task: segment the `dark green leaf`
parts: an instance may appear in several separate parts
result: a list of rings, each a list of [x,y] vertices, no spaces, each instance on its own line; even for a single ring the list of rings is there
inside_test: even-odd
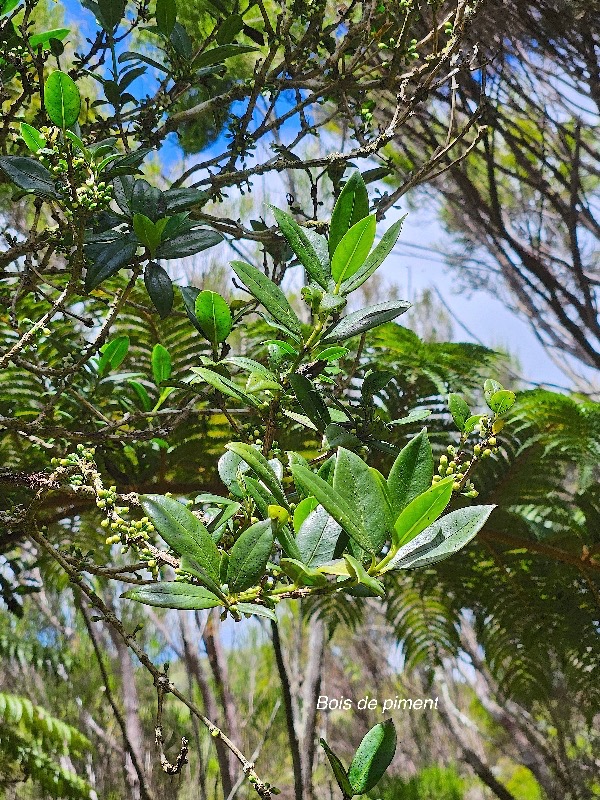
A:
[[[354,794],[363,794],[371,790],[383,776],[393,759],[396,748],[396,731],[392,720],[387,720],[376,725],[366,734],[358,748],[348,771],[348,778]]]
[[[144,282],[150,298],[154,306],[162,319],[168,316],[172,309],[174,298],[174,294],[172,282],[167,272],[160,265],[153,262],[149,262],[146,267],[144,273]]]
[[[318,391],[313,386],[309,379],[302,375],[295,373],[289,376],[290,384],[299,403],[307,416],[313,423],[318,430],[323,431],[331,421],[330,413]]]
[[[5,156],[0,158],[0,169],[4,172],[11,182],[23,190],[37,195],[41,197],[60,198],[51,174],[44,166],[34,159],[26,157]]]
[[[327,481],[312,472],[309,468],[299,464],[293,464],[291,470],[297,487],[303,490],[307,496],[314,496],[325,509],[354,540],[367,551],[374,554],[378,552],[373,544],[370,534],[357,524],[354,501],[350,505],[335,491]]]
[[[215,346],[226,340],[232,328],[232,318],[229,306],[221,295],[208,289],[199,293],[195,302],[195,316],[204,335]]]
[[[333,559],[336,545],[341,533],[341,527],[326,511],[320,504],[315,509],[310,511],[300,526],[295,539],[304,564],[309,567],[317,567]],[[299,505],[303,503],[312,505],[317,502],[314,498],[306,498]],[[294,513],[294,523],[296,523],[296,513]]]
[[[238,14],[229,14],[218,28],[216,38],[219,45],[226,45],[233,41],[238,34],[242,31],[244,24],[242,17]]]
[[[173,30],[176,21],[177,13],[176,0],[157,0],[156,5],[156,14],[155,12],[157,26],[160,32],[165,36],[169,37]]]
[[[135,255],[138,244],[136,237],[132,234],[120,234],[114,241],[110,242],[87,245],[84,249],[86,259],[88,263],[85,281],[85,290],[90,291],[97,287],[101,282],[115,274],[132,260]]]
[[[401,450],[392,467],[387,480],[389,497],[393,513],[396,518],[405,507],[419,495],[425,492],[432,484],[434,465],[431,446],[425,428]]]
[[[172,367],[171,358],[167,349],[158,342],[153,348],[151,358],[153,378],[157,386],[171,377]]]
[[[180,569],[198,579],[203,586],[220,598],[225,601],[226,598],[220,587],[220,582],[216,579],[211,570],[201,564],[195,559],[187,555],[182,555],[180,562]],[[210,539],[214,542],[212,535]],[[220,554],[219,556],[219,566],[220,564]]]
[[[138,589],[134,589],[124,593],[122,597],[142,603],[147,605],[185,610],[198,610],[210,608],[222,605],[221,601],[213,594],[203,587],[181,582],[162,582],[148,585]]]
[[[395,372],[382,370],[372,370],[366,375],[361,387],[361,395],[364,401],[369,400],[383,389],[396,375]]]
[[[408,310],[410,303],[402,301],[390,301],[365,308],[348,315],[330,327],[320,341],[322,345],[337,343],[369,330],[392,320]]]
[[[58,70],[51,73],[46,80],[44,88],[44,104],[50,120],[57,126],[64,129],[73,125],[79,117],[81,102],[80,94],[77,86],[70,76]]]
[[[214,581],[219,582],[219,571],[220,555],[217,547],[206,527],[181,503],[174,499],[158,495],[143,495],[140,499],[143,508],[147,516],[151,518],[153,523],[161,536],[172,549],[181,556],[187,556],[196,561]]]
[[[170,35],[170,40],[175,50],[179,56],[186,60],[191,57],[193,50],[192,42],[185,28],[179,22],[175,22]]]
[[[166,259],[164,260],[186,257],[197,253],[209,248],[213,247],[223,241],[223,236],[219,233],[209,229],[197,228],[162,243],[158,249],[156,254],[157,258]]]
[[[119,56],[118,63],[125,63],[131,61],[139,61],[147,64],[164,73],[168,73],[167,67],[153,59],[145,55],[136,52],[126,51]]]
[[[376,219],[374,214],[359,221],[348,230],[338,244],[331,259],[331,271],[332,277],[338,287],[345,280],[353,276],[363,265],[370,251],[374,241],[376,228]]]
[[[321,738],[320,743],[325,752],[339,787],[343,795],[343,800],[353,797],[355,793],[348,779],[347,773],[341,761],[335,753],[331,749],[323,738]]]
[[[262,272],[253,266],[241,261],[232,261],[231,266],[237,276],[250,292],[267,310],[276,321],[280,323],[292,334],[299,335],[301,330],[300,322],[287,300],[282,290]]]
[[[425,567],[452,556],[470,542],[486,523],[495,506],[491,505],[468,507],[452,511],[424,530],[408,544],[401,548],[387,566],[385,571],[392,569],[409,569]]]
[[[448,406],[455,424],[461,433],[464,431],[466,422],[471,416],[471,411],[468,405],[461,395],[452,392],[448,397]]]
[[[196,68],[200,68],[210,66],[214,64],[219,64],[231,57],[245,53],[256,52],[257,48],[245,45],[229,44],[225,44],[203,52],[194,60],[193,65]]]
[[[327,242],[317,234],[301,227],[290,215],[274,206],[270,206],[280,229],[284,235],[294,253],[305,268],[308,275],[323,288],[326,289],[331,273],[327,251]]]
[[[360,172],[356,171],[347,181],[338,198],[333,211],[331,220],[329,242],[329,254],[333,255],[339,243],[348,230],[354,225],[369,214],[369,200],[365,184]]]
[[[373,250],[368,256],[361,267],[356,271],[354,275],[343,281],[340,287],[340,292],[344,295],[351,293],[361,286],[379,267],[393,249],[400,234],[405,215],[398,221],[389,228]]]
[[[140,148],[134,152],[125,154],[119,155],[108,164],[102,171],[104,180],[113,178],[120,175],[128,175],[140,172],[139,168],[146,155],[151,151],[147,148]],[[152,212],[149,213],[144,205],[140,205],[135,207],[132,206],[131,211],[136,211],[145,214],[151,218],[156,218]],[[157,189],[153,190],[160,195],[163,194]],[[143,182],[148,186],[147,182]]]
[[[263,576],[270,556],[274,541],[272,523],[269,519],[256,523],[242,533],[235,543],[231,551],[227,572],[227,582],[231,593],[241,592],[256,584]]]
[[[333,482],[333,488],[337,495],[342,498],[346,505],[353,509],[353,520],[367,535],[369,547],[364,549],[373,554],[380,551],[393,524],[382,487],[369,467],[358,455],[347,449],[340,447],[337,454]],[[363,547],[363,542],[357,542]]]
[[[209,198],[208,193],[198,189],[190,188],[178,188],[168,190],[163,193],[166,204],[166,212],[170,214],[177,212],[186,210],[204,204]]]

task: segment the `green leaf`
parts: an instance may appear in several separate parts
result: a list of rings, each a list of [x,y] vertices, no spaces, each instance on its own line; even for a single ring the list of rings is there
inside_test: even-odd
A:
[[[499,390],[492,395],[488,402],[490,409],[498,415],[501,415],[507,412],[514,404],[516,400],[516,396],[514,392],[507,390]]]
[[[335,753],[331,749],[325,740],[321,737],[320,743],[325,752],[339,787],[343,795],[343,800],[353,797],[355,793],[348,779],[347,773],[341,761]]]
[[[390,516],[387,503],[381,485],[366,463],[358,455],[340,446],[338,450],[334,472],[333,489],[349,508],[353,508],[353,518],[358,526],[367,533],[367,538],[369,543],[368,552],[375,553],[379,552],[386,540],[388,531],[392,526],[393,521]]]
[[[49,45],[51,39],[63,40],[70,34],[70,29],[63,28],[61,29],[54,29],[38,34],[32,35],[29,39],[30,46],[35,50],[41,45],[44,50],[46,45]]]
[[[299,464],[293,464],[291,468],[296,485],[304,491],[306,495],[312,495],[351,537],[359,545],[368,552],[375,554],[379,548],[375,548],[370,534],[357,523],[354,502],[348,504],[345,499],[338,494],[327,481],[312,472],[309,468]]]
[[[302,228],[290,215],[274,206],[270,206],[274,215],[279,227],[289,244],[291,248],[305,268],[308,275],[323,288],[326,289],[330,275],[329,259],[327,253],[327,243],[322,237],[314,238],[320,236],[313,231],[311,236],[307,229]],[[318,244],[316,249],[313,243]],[[327,260],[323,261],[324,256]],[[320,238],[322,242],[318,243]]]
[[[386,424],[390,426],[411,424],[415,422],[424,420],[431,415],[431,410],[427,409],[412,409],[406,417],[395,419]]]
[[[121,596],[147,605],[184,610],[198,610],[210,608],[222,605],[222,601],[204,587],[180,582],[160,582],[126,592]]]
[[[215,347],[220,343],[226,340],[232,329],[232,318],[229,306],[221,295],[213,291],[205,290],[199,293],[195,302],[195,316],[204,335]]]
[[[51,174],[44,166],[34,159],[27,157],[4,156],[0,158],[0,169],[4,172],[11,182],[24,191],[32,193],[42,197],[59,198],[60,195],[56,188],[54,180]]]
[[[298,586],[326,586],[328,582],[323,574],[307,567],[302,561],[291,558],[283,558],[280,562],[280,566],[284,573],[294,581]]]
[[[481,420],[483,415],[473,415],[468,418],[465,423],[463,432],[468,435],[472,432],[476,425],[478,425]]]
[[[272,523],[269,519],[256,523],[242,533],[235,543],[231,551],[227,572],[227,582],[231,593],[241,592],[255,585],[263,576],[270,556],[274,541]]]
[[[504,387],[498,381],[491,379],[487,379],[484,383],[484,394],[486,402],[489,403],[493,395],[498,392],[504,390]]]
[[[158,342],[153,348],[151,357],[153,378],[157,386],[171,377],[172,367],[171,358],[167,349]]]
[[[396,731],[392,720],[390,719],[376,725],[366,734],[358,748],[348,771],[348,778],[354,794],[363,794],[371,790],[383,776],[393,759],[396,748]]]
[[[336,546],[342,530],[340,525],[333,519],[321,505],[317,505],[314,509],[310,511],[300,525],[297,532],[296,541],[303,563],[308,567],[318,567],[332,560],[334,556]],[[316,503],[316,499],[311,497],[303,500],[295,510],[294,515],[294,523],[296,527],[296,513],[299,507],[304,503],[306,509]]]
[[[193,188],[176,188],[167,190],[163,194],[166,205],[166,213],[171,214],[190,209],[203,204],[209,199],[210,195],[205,191]]]
[[[388,571],[392,569],[411,569],[425,567],[450,557],[469,543],[484,526],[495,506],[491,505],[468,507],[452,511],[424,530],[409,543],[400,549],[386,567],[384,571]]]
[[[331,257],[343,237],[350,228],[369,214],[369,202],[367,190],[361,174],[357,170],[348,180],[340,193],[332,214],[329,239],[329,252]]]
[[[180,568],[185,572],[191,575],[200,581],[200,583],[222,600],[226,602],[226,597],[222,591],[219,583],[207,568],[202,565],[195,559],[187,555],[181,555]],[[211,540],[214,544],[214,540],[211,536]],[[220,564],[220,553],[219,555],[219,566]]]
[[[97,0],[97,4],[100,14],[99,20],[108,32],[112,32],[119,24],[123,18],[125,13],[126,0]]]
[[[205,526],[184,505],[173,498],[165,497],[161,495],[143,495],[140,499],[141,504],[147,516],[151,518],[153,523],[161,536],[170,547],[181,556],[187,556],[197,562],[214,581],[218,582],[220,556],[217,546]]]
[[[358,270],[350,277],[343,281],[340,287],[341,294],[346,295],[354,291],[362,285],[381,265],[393,249],[399,237],[406,214],[404,216],[389,228]]]
[[[140,382],[133,380],[127,381],[128,385],[132,387],[141,403],[143,410],[147,412],[151,410],[152,406],[152,402],[149,395],[147,390]]]
[[[177,54],[182,58],[186,60],[190,59],[193,51],[193,47],[191,39],[184,26],[176,21],[170,35],[170,41]]]
[[[355,274],[364,263],[370,251],[374,241],[376,228],[376,219],[374,214],[361,220],[349,229],[338,244],[332,257],[331,266],[332,277],[339,288],[343,281]]]
[[[100,351],[102,354],[98,363],[98,372],[99,376],[103,376],[106,372],[118,369],[118,368],[125,358],[129,349],[130,341],[129,336],[121,336],[113,339],[101,347]]]
[[[376,596],[385,597],[385,590],[382,584],[375,578],[370,575],[359,560],[348,554],[344,554],[343,557],[348,567],[351,577],[358,581],[359,585],[364,586],[372,592]]]
[[[263,617],[271,620],[277,623],[277,616],[273,610],[260,604],[240,603],[236,603],[235,608],[240,612],[244,614]]]
[[[153,257],[157,249],[161,242],[162,233],[168,220],[164,218],[155,223],[145,215],[140,213],[133,214],[133,225],[134,231],[140,243],[147,247]]]
[[[156,258],[168,260],[171,259],[182,258],[193,255],[217,245],[223,240],[223,236],[216,231],[202,228],[198,228],[174,237],[161,243],[157,250],[156,254]]]
[[[149,262],[146,267],[144,273],[144,282],[149,296],[161,319],[166,318],[170,313],[173,307],[174,297],[173,284],[167,272],[158,264],[154,262]]]
[[[346,356],[350,352],[348,348],[343,347],[339,346],[335,346],[326,348],[317,355],[317,360],[332,361],[336,361]]]
[[[36,152],[45,146],[46,142],[45,137],[34,127],[26,123],[22,122],[20,128],[21,136],[26,145],[32,152]]]
[[[157,0],[156,5],[156,14],[155,12],[157,26],[159,30],[164,36],[169,37],[173,30],[177,16],[177,11],[176,0]]]
[[[312,497],[307,497],[300,501],[294,510],[293,517],[293,525],[295,533],[298,533],[302,525],[312,511],[316,509],[318,505],[316,498]]]
[[[255,267],[240,261],[232,261],[231,266],[237,276],[255,298],[264,306],[274,319],[282,325],[292,334],[299,336],[301,331],[301,324],[287,300],[282,290],[263,273]]]
[[[237,14],[231,14],[226,17],[220,25],[217,32],[216,38],[219,45],[226,45],[233,41],[237,35],[241,32],[244,26],[244,23],[241,15]]]
[[[372,370],[364,378],[361,388],[361,396],[364,404],[366,400],[369,401],[385,387],[396,376],[396,372],[385,370]]]
[[[275,382],[277,381],[277,377],[266,367],[255,360],[242,356],[231,356],[223,360],[228,363],[229,363],[251,373],[257,373],[261,375],[266,379]]]
[[[85,256],[88,263],[85,280],[85,287],[88,292],[92,290],[105,280],[115,274],[134,257],[138,244],[136,237],[131,234],[118,236],[114,241],[87,245],[84,249]]]
[[[51,73],[46,80],[44,90],[44,105],[50,119],[55,125],[64,129],[74,124],[79,116],[81,104],[80,94],[77,86],[70,76],[63,72],[58,70]]]
[[[260,401],[240,388],[228,378],[208,368],[198,367],[191,370],[198,375],[205,381],[221,392],[249,406],[256,407],[260,406]]]
[[[394,526],[393,546],[400,547],[408,543],[440,516],[446,507],[452,495],[454,478],[450,476],[434,485],[411,501],[399,515]]]
[[[393,513],[396,518],[405,507],[418,496],[425,492],[431,486],[434,468],[432,449],[425,428],[407,444],[401,451],[393,464],[387,480],[388,493]]]
[[[309,379],[304,376],[297,373],[294,373],[289,376],[289,382],[300,405],[307,416],[319,431],[324,431],[325,427],[331,422],[331,418],[330,413],[320,394],[314,387]]]
[[[221,63],[229,58],[242,54],[251,52],[255,52],[257,48],[252,46],[233,44],[225,44],[208,50],[197,56],[193,63],[193,67],[197,69]]]
[[[448,403],[449,409],[456,426],[461,433],[465,430],[465,425],[467,421],[471,416],[471,411],[468,405],[461,395],[454,393],[448,395]]]
[[[408,310],[410,303],[402,301],[389,301],[358,310],[348,315],[327,329],[320,341],[321,345],[337,343],[362,333],[392,320]]]
[[[260,451],[250,445],[240,442],[234,442],[226,444],[226,449],[236,454],[250,467],[269,489],[272,493],[274,498],[283,506],[289,510],[289,504],[286,498],[280,481],[267,460]]]

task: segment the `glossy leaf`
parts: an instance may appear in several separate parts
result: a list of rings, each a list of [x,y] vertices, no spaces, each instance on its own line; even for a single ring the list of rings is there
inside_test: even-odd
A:
[[[4,156],[0,158],[0,169],[4,172],[11,182],[24,191],[32,193],[42,197],[59,198],[60,195],[56,188],[54,180],[50,172],[36,160],[28,157]]]
[[[376,725],[366,734],[358,748],[348,771],[348,778],[354,794],[363,794],[373,789],[383,776],[391,763],[395,753],[397,740],[395,727],[391,719]]]
[[[446,507],[452,495],[454,478],[452,476],[435,484],[411,501],[401,513],[395,521],[393,542],[394,546],[400,547],[408,543],[440,516]]]
[[[361,174],[357,170],[348,180],[341,191],[334,208],[331,219],[329,241],[329,252],[331,257],[343,237],[350,228],[369,214],[369,200],[367,190]]]
[[[229,58],[242,54],[256,51],[257,48],[251,46],[234,44],[225,44],[203,52],[193,61],[193,66],[197,69],[221,63]]]
[[[320,394],[313,386],[310,380],[304,376],[297,373],[289,375],[289,382],[300,405],[307,416],[319,431],[323,431],[331,421],[330,413]]]
[[[125,358],[129,349],[130,341],[129,336],[120,336],[111,340],[101,347],[101,356],[98,363],[98,373],[101,377],[107,372],[118,369]]]
[[[260,451],[250,445],[240,442],[233,442],[226,445],[226,449],[238,455],[256,474],[265,484],[272,493],[274,498],[283,506],[289,510],[289,505],[280,482],[272,467]]]
[[[401,548],[386,567],[385,572],[394,569],[414,569],[428,566],[450,557],[467,545],[484,526],[495,507],[494,505],[484,505],[468,507],[452,511],[424,530],[409,543]]]
[[[347,565],[350,576],[356,580],[360,586],[364,586],[372,594],[381,598],[385,597],[385,590],[383,586],[377,579],[370,575],[364,567],[360,560],[349,554],[344,554],[343,558]]]
[[[219,391],[249,406],[257,407],[261,404],[256,398],[244,391],[228,378],[208,368],[198,367],[200,368],[192,368],[192,372],[196,373],[201,378]]]
[[[296,506],[293,513],[293,525],[295,533],[298,533],[302,525],[309,515],[313,511],[318,507],[318,501],[313,497],[307,497],[300,501]]]
[[[221,295],[212,291],[206,290],[199,293],[195,302],[195,315],[202,331],[210,343],[216,346],[227,338],[232,328],[232,318],[229,306]]]
[[[51,40],[54,39],[59,41],[64,39],[70,34],[70,29],[62,28],[60,29],[55,29],[32,35],[29,39],[29,44],[34,50],[41,46],[44,49],[49,46]]]
[[[165,217],[155,223],[144,214],[138,213],[133,214],[133,225],[134,231],[138,239],[150,252],[153,257],[161,241],[162,233],[168,221]]]
[[[333,489],[353,511],[354,520],[361,529],[367,532],[369,544],[368,552],[375,553],[379,552],[385,542],[393,521],[390,516],[385,496],[379,482],[368,466],[358,455],[340,446],[336,458],[333,481]]]
[[[331,749],[325,740],[321,737],[320,743],[326,754],[335,778],[342,793],[344,800],[353,797],[355,793],[348,779],[347,773],[340,759]]]
[[[174,297],[173,284],[168,274],[163,267],[158,264],[150,261],[146,266],[144,273],[144,282],[149,296],[161,319],[166,318],[170,313],[173,307]]]
[[[410,308],[410,303],[402,301],[389,301],[358,310],[348,315],[327,329],[319,342],[324,345],[337,343],[362,333],[398,317]]]
[[[466,422],[471,416],[471,411],[468,405],[461,395],[452,392],[448,397],[448,406],[453,419],[456,426],[460,432],[464,431]]]
[[[372,215],[361,220],[349,229],[338,244],[331,260],[331,276],[338,286],[357,272],[364,263],[370,251],[374,241],[376,228],[376,217]]]
[[[242,533],[235,543],[231,551],[227,571],[227,581],[230,592],[235,593],[241,592],[256,584],[264,574],[274,542],[273,526],[270,519],[256,523]]]
[[[153,378],[157,386],[171,377],[172,367],[171,358],[167,349],[158,342],[153,348],[151,358]]]
[[[210,608],[222,605],[222,601],[204,587],[181,582],[161,582],[147,585],[142,588],[130,590],[120,596],[146,605],[183,610],[198,610]]]
[[[210,229],[198,228],[174,237],[166,241],[162,242],[156,253],[156,258],[168,260],[171,259],[182,258],[193,255],[217,245],[223,240],[223,236],[216,231]]]
[[[306,517],[301,523],[297,532],[296,542],[304,564],[309,567],[318,567],[333,559],[337,542],[342,531],[341,527],[327,512],[321,505],[317,505]],[[294,524],[296,524],[296,512],[303,502],[307,508],[317,502],[314,498],[306,498],[296,509],[294,515]]]
[[[255,298],[265,307],[272,317],[291,333],[299,336],[301,329],[300,322],[287,300],[282,290],[258,269],[244,262],[238,261],[232,261],[231,266],[237,276]]]
[[[21,137],[31,152],[36,152],[47,144],[43,135],[34,127],[26,123],[22,122],[20,126]]]
[[[514,392],[507,390],[499,390],[492,395],[488,402],[489,408],[498,415],[501,415],[507,412],[514,404],[516,400],[516,396]]]
[[[393,464],[387,480],[389,497],[393,513],[396,518],[405,507],[419,495],[423,493],[431,486],[434,468],[433,454],[427,433],[424,429],[408,443],[400,452]]]
[[[294,581],[298,586],[326,586],[328,582],[323,574],[309,567],[300,560],[291,558],[285,558],[280,560],[280,566],[284,573]]]
[[[323,288],[327,288],[327,284],[330,277],[329,258],[327,252],[327,242],[321,237],[314,239],[320,235],[313,232],[312,236],[303,228],[287,213],[275,207],[270,206],[280,229],[284,235],[294,253],[305,268],[308,275]],[[324,257],[328,260],[323,261]]]
[[[338,494],[327,481],[312,472],[309,468],[299,464],[292,464],[292,473],[297,486],[303,490],[306,494],[314,496],[318,501],[358,545],[368,552],[375,554],[380,548],[376,547],[369,532],[357,523],[354,502],[348,504],[345,499]]]
[[[88,265],[85,280],[85,289],[90,291],[100,285],[105,280],[118,272],[120,268],[128,264],[135,255],[138,244],[137,239],[131,234],[119,235],[114,241],[89,245],[84,248],[85,255]]]
[[[151,519],[157,530],[166,543],[180,556],[187,556],[197,562],[215,582],[219,580],[219,570],[220,556],[217,546],[205,526],[181,503],[174,499],[160,495],[143,495],[140,499],[143,508],[147,516]]]
[[[406,215],[405,215],[388,229],[376,246],[368,256],[361,266],[354,274],[343,281],[340,287],[340,292],[344,295],[351,293],[361,286],[381,265],[393,249],[399,237],[404,220]]]
[[[44,105],[50,119],[55,125],[64,129],[74,124],[79,116],[81,104],[79,89],[70,76],[63,72],[58,70],[51,73],[46,80],[44,88]]]
[[[484,383],[484,394],[486,402],[489,403],[493,395],[498,392],[504,390],[504,387],[497,381],[493,379],[487,379]]]

